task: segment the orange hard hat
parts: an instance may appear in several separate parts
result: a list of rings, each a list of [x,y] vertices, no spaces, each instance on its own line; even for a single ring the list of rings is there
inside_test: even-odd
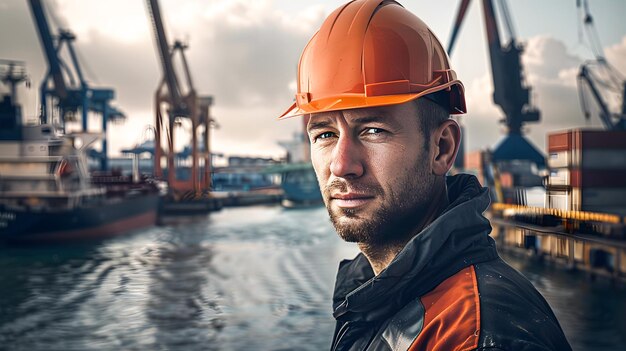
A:
[[[441,44],[426,24],[396,1],[384,0],[354,0],[332,12],[305,48],[300,59],[298,70],[297,92],[295,102],[280,118],[284,118],[312,113],[358,108],[399,104],[436,92],[444,93],[443,102],[451,114],[461,114],[466,112],[463,86],[449,66],[448,58]],[[435,100],[441,102],[441,95]]]

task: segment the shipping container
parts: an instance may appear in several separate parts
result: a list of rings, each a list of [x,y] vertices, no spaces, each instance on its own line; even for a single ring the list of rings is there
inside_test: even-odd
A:
[[[555,186],[582,187],[613,188],[626,188],[626,169],[601,170],[597,169],[580,169],[557,168],[549,170],[548,187]]]
[[[604,213],[614,214],[622,216],[626,215],[626,187],[618,188],[559,188],[549,187],[546,192],[546,207],[556,209],[570,211],[582,211]]]
[[[548,153],[575,150],[600,149],[626,150],[626,131],[585,130],[575,129],[574,130],[552,133],[548,135]]]
[[[550,152],[548,156],[548,167],[552,169],[555,168],[570,168],[593,169],[603,169],[607,170],[618,169],[626,169],[626,150],[618,149],[577,149],[571,150]]]

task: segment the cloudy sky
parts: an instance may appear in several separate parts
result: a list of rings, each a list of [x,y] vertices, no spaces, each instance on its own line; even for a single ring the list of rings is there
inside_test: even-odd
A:
[[[278,122],[274,119],[286,109],[293,99],[297,62],[302,49],[327,15],[345,1],[329,0],[161,0],[162,13],[170,42],[178,38],[189,44],[187,54],[197,90],[202,94],[215,96],[213,114],[220,126],[212,135],[212,150],[230,155],[281,156],[283,151],[276,141],[289,139],[300,126],[299,119]],[[153,98],[161,73],[145,0],[44,0],[56,24],[74,31],[78,38],[75,44],[91,86],[115,88],[117,96],[115,103],[129,118],[124,124],[112,126],[109,138],[111,154],[141,141],[143,127],[154,123]],[[529,0],[509,2],[518,38],[525,44],[524,64],[527,80],[533,88],[534,103],[542,110],[542,123],[528,125],[529,136],[541,150],[545,147],[546,131],[600,124],[596,117],[587,123],[580,111],[576,85],[577,69],[582,62],[593,57],[586,40],[581,39],[580,17],[574,0]],[[491,102],[492,86],[480,2],[474,0],[450,61],[466,87],[469,114],[463,118],[469,150],[492,147],[501,139],[503,128],[497,123],[502,114]],[[36,116],[38,101],[37,88],[45,72],[46,65],[27,3],[23,0],[0,0],[0,58],[25,61],[34,87],[21,90],[25,116]],[[607,59],[624,74],[626,70],[626,23],[622,17],[626,10],[626,0],[590,0],[591,9]],[[428,23],[446,46],[458,1],[405,0],[400,2]],[[100,124],[94,118],[89,124],[95,128]]]

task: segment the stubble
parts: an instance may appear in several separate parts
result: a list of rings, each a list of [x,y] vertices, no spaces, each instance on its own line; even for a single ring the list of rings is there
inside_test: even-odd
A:
[[[414,230],[421,223],[429,208],[429,198],[432,193],[434,181],[434,176],[418,163],[403,177],[398,179],[385,192],[379,183],[365,183],[359,180],[336,179],[323,189],[323,193],[330,218],[339,236],[346,241],[375,246],[397,242],[405,242],[415,234]],[[345,192],[349,190],[355,192],[374,195],[381,200],[381,204],[369,215],[358,209],[333,209],[330,205],[330,194],[334,191]],[[347,217],[348,221],[342,220]]]

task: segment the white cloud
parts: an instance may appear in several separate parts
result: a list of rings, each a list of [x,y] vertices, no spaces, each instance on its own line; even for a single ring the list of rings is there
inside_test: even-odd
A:
[[[49,9],[48,13],[57,18],[61,26],[71,29],[80,39],[80,43],[87,43],[95,40],[99,37],[105,37],[111,40],[127,44],[141,42],[150,33],[151,24],[147,18],[147,13],[144,2],[140,1],[111,0],[103,1],[57,0],[53,2],[45,2],[44,5]]]
[[[581,59],[569,53],[565,44],[561,41],[551,37],[542,35],[531,38],[526,42],[522,59],[527,78],[531,84],[538,81],[559,80],[559,73],[572,67],[576,67],[581,63]]]
[[[604,50],[606,58],[622,75],[626,74],[626,36],[624,36],[621,41],[621,42],[614,45],[610,46]]]

